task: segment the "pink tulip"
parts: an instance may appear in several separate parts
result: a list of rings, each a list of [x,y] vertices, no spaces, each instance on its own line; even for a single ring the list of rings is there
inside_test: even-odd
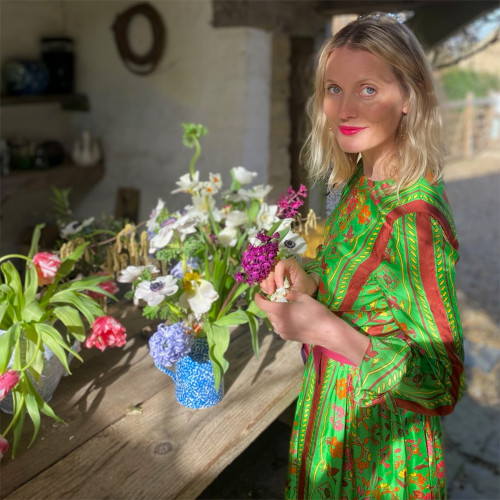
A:
[[[107,346],[112,347],[116,346],[120,347],[124,345],[126,341],[126,328],[114,318],[109,316],[104,316],[96,319],[93,323],[90,336],[86,340],[84,345],[88,348],[95,346],[103,352]]]
[[[8,450],[9,446],[8,442],[0,433],[0,460],[1,460]]]
[[[45,252],[40,252],[34,255],[33,259],[38,277],[38,282],[39,286],[53,283],[57,272],[61,264],[61,260],[55,255],[51,253]]]
[[[19,375],[17,371],[11,370],[0,375],[0,401],[5,398],[6,395],[18,384],[19,380]]]

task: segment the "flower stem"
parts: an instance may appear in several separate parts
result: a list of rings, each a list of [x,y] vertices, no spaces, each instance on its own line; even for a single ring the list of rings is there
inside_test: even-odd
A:
[[[193,137],[194,144],[196,149],[190,161],[189,168],[191,179],[194,180],[195,166],[196,163],[201,153],[201,146],[197,138]]]
[[[233,284],[233,285],[225,300],[220,309],[218,314],[217,315],[216,320],[220,318],[219,317],[231,300],[239,284],[238,282],[237,282]]]

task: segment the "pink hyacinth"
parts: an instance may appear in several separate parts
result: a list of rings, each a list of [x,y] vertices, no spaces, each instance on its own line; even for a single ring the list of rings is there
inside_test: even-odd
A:
[[[104,351],[106,347],[120,347],[124,345],[126,341],[126,330],[124,326],[114,318],[109,316],[104,316],[96,319],[93,323],[90,336],[85,341],[85,347],[90,348],[94,346],[98,348],[102,351]]]
[[[0,375],[0,401],[5,398],[6,395],[18,384],[19,380],[19,375],[17,371],[11,370]]]
[[[295,192],[292,187],[289,187],[286,195],[282,195],[279,200],[277,204],[277,209],[276,216],[281,219],[292,218],[298,213],[300,207],[302,206],[307,195],[307,189],[305,185],[300,185],[299,190]]]
[[[242,272],[235,274],[235,279],[239,282],[243,282],[252,286],[258,283],[262,280],[266,278],[274,265],[275,260],[279,250],[279,233],[269,236],[260,231],[255,238],[262,243],[259,245],[250,244],[243,254],[241,262]]]
[[[61,260],[55,255],[51,253],[45,252],[40,252],[34,255],[33,260],[36,270],[38,278],[38,282],[39,286],[41,286],[53,283],[57,272],[61,264]]]

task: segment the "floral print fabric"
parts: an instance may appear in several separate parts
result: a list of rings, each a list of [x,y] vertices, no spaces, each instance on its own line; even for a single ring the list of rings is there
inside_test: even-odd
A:
[[[287,498],[324,499],[438,499],[446,496],[441,437],[440,416],[450,413],[461,396],[464,381],[462,337],[454,286],[454,265],[458,259],[455,229],[442,183],[433,183],[426,178],[397,194],[384,194],[388,183],[371,181],[363,177],[361,167],[344,189],[342,198],[326,223],[324,242],[318,249],[316,259],[306,269],[321,276],[317,299],[370,339],[371,343],[360,366],[356,367],[336,354],[321,348],[306,346],[307,356],[302,392],[299,397],[290,446],[290,457],[286,494]]]

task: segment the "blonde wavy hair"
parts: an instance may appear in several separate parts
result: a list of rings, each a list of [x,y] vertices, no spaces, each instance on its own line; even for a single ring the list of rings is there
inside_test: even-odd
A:
[[[315,80],[315,90],[308,103],[308,111],[312,124],[311,131],[303,148],[301,155],[312,179],[326,181],[330,190],[348,180],[355,172],[359,155],[354,153],[344,153],[331,133],[323,109],[323,102],[326,90],[324,80],[327,61],[332,51],[340,47],[367,51],[377,56],[389,65],[409,99],[408,114],[402,115],[397,132],[397,146],[391,171],[385,173],[396,182],[390,189],[399,192],[400,189],[410,186],[430,170],[435,181],[442,176],[445,148],[442,127],[442,121],[432,73],[421,45],[409,28],[395,19],[386,15],[376,14],[362,17],[348,24],[324,44],[320,54]]]

